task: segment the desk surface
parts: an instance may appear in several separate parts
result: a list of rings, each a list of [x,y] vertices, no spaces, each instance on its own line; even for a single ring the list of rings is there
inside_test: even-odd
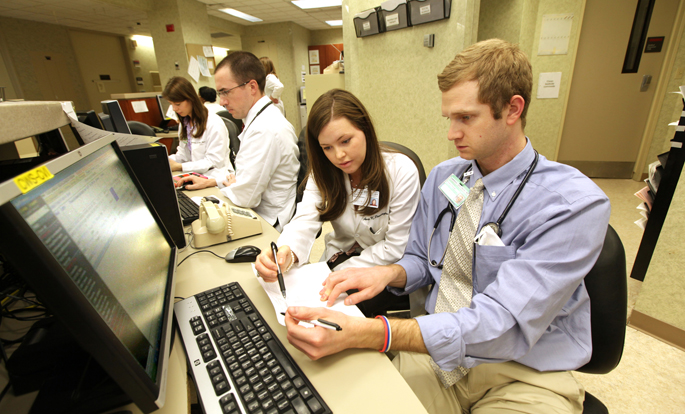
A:
[[[232,281],[238,281],[282,342],[335,414],[384,413],[422,413],[426,410],[385,355],[373,350],[348,350],[314,362],[287,342],[285,327],[278,324],[272,304],[254,275],[250,263],[230,264],[212,255],[199,253],[191,257],[178,267],[176,277],[176,296],[186,297]],[[185,352],[181,341],[176,339],[171,355],[168,379],[167,401],[158,414],[177,413],[187,413],[188,400]],[[268,248],[271,241],[275,241],[280,234],[262,219],[263,234],[209,248],[221,256],[242,245],[254,245],[262,249]],[[223,200],[228,201],[216,188],[188,192],[189,196],[216,195]],[[187,246],[179,255],[179,261],[196,250]],[[126,407],[135,413],[140,413],[136,406]]]
[[[277,322],[274,309],[268,297],[252,272],[250,263],[230,264],[210,254],[199,253],[189,258],[177,268],[175,297],[188,297],[206,290],[234,281],[238,281],[252,301],[335,414],[384,413],[426,413],[423,406],[386,356],[374,350],[347,350],[314,362],[289,344],[286,338],[286,329]],[[182,341],[176,336],[169,362],[167,394],[164,407],[155,412],[161,414],[188,414],[190,409],[186,356]],[[279,234],[261,218],[263,234],[208,248],[223,257],[231,250],[243,245],[254,245],[262,249],[268,248],[270,242],[276,240]],[[223,200],[228,201],[216,188],[187,192],[191,196],[215,195]],[[179,261],[197,250],[187,246],[179,255]],[[135,414],[141,414],[140,409],[131,404],[123,408]],[[23,399],[36,393],[32,393],[15,399]],[[0,403],[0,411],[8,405]]]

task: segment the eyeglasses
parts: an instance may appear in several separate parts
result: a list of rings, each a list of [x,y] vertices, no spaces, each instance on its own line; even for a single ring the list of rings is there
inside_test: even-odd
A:
[[[237,86],[226,90],[222,90],[218,91],[218,94],[220,98],[226,98],[229,94],[233,90],[246,85],[252,80],[249,80]]]

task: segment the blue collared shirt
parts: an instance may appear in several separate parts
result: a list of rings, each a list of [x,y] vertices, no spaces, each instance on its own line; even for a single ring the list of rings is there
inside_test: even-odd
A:
[[[583,280],[596,261],[602,247],[610,215],[610,203],[605,194],[589,179],[574,168],[548,160],[541,155],[537,166],[501,225],[503,246],[474,246],[473,297],[470,307],[451,313],[432,314],[417,318],[424,342],[431,356],[442,369],[452,370],[458,366],[470,368],[480,364],[512,360],[541,371],[577,369],[588,361],[591,355],[590,302]],[[438,215],[449,203],[437,187],[452,174],[458,177],[471,165],[473,174],[467,184],[470,188],[479,178],[483,179],[485,195],[479,227],[497,220],[514,194],[534,159],[534,151],[529,141],[523,151],[507,164],[484,177],[475,162],[458,157],[441,163],[432,170],[424,185],[420,202],[411,229],[409,241],[403,257],[398,263],[407,271],[407,282],[405,290],[389,288],[397,294],[411,292],[424,285],[435,284],[426,301],[426,311],[434,312],[442,270],[428,265],[427,246]],[[450,215],[446,214],[435,231],[431,246],[431,259],[438,261],[445,250],[449,235]]]

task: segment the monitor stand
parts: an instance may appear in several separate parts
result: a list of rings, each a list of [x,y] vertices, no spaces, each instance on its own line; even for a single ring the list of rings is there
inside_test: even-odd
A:
[[[40,414],[47,413],[56,414],[65,413],[84,414],[99,413],[125,405],[131,402],[129,398],[90,355],[80,347],[62,325],[53,316],[53,321],[41,321],[40,326],[27,336],[31,339],[24,342],[11,358],[13,370],[19,374],[30,371],[30,376],[17,377],[24,386],[23,392],[33,391],[39,387],[39,392],[28,414]]]

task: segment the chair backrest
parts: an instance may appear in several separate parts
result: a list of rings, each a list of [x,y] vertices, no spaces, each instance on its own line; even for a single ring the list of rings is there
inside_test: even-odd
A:
[[[227,128],[229,135],[229,143],[230,161],[235,169],[235,159],[240,148],[240,141],[238,137],[239,134],[238,129],[234,122],[227,118],[221,117],[225,124]]]
[[[380,144],[398,151],[408,156],[415,164],[418,170],[419,175],[419,179],[421,188],[422,188],[426,178],[425,170],[420,159],[417,154],[410,149],[400,144],[393,142],[385,141],[381,141]]]
[[[594,266],[584,279],[591,305],[592,356],[589,362],[577,370],[584,373],[605,374],[614,369],[620,361],[623,352],[626,328],[627,308],[627,281],[625,251],[622,243],[616,231],[609,224],[602,250]]]
[[[296,203],[299,203],[302,199],[304,190],[299,187],[306,177],[308,170],[308,154],[306,148],[306,126],[302,128],[302,129],[298,137],[298,143],[300,168],[299,168],[297,180],[297,186]]]
[[[152,127],[142,122],[136,121],[130,120],[132,121],[126,121],[131,131],[131,133],[136,135],[151,136],[153,137],[156,136],[155,132]]]
[[[240,119],[235,119],[228,111],[224,110],[225,111],[218,111],[217,114],[218,115],[224,118],[231,120],[236,125],[239,135],[241,131],[242,132],[243,125],[243,121]]]

